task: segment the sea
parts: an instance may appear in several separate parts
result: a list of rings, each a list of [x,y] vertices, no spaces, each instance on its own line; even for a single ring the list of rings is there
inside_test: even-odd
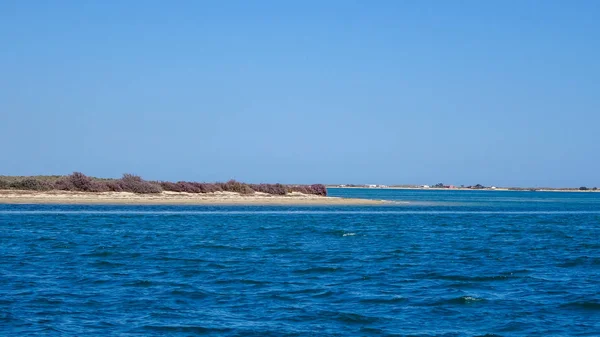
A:
[[[328,189],[331,196],[390,200],[396,203],[376,206],[187,206],[30,205],[0,205],[0,336],[537,336],[600,336],[600,193],[361,189]]]

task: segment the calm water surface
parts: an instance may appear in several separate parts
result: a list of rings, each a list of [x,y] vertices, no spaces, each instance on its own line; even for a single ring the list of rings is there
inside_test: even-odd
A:
[[[331,195],[407,201],[411,203],[388,206],[306,207],[90,206],[0,205],[0,335],[13,336],[41,335],[50,336],[192,336],[196,335],[283,336],[391,335],[406,336],[600,336],[600,193],[489,192],[330,189]]]

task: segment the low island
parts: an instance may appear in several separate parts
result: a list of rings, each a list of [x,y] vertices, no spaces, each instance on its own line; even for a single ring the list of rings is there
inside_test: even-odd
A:
[[[205,183],[182,181],[177,182],[159,181],[147,181],[136,175],[125,174],[119,179],[110,179],[90,177],[78,172],[65,176],[0,176],[0,204],[117,204],[140,205],[370,205],[383,204],[385,201],[333,197],[327,196],[327,189],[323,184],[303,185],[261,184],[249,184],[232,180],[222,183]]]

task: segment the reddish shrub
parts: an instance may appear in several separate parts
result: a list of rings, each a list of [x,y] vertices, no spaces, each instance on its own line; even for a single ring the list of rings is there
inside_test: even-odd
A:
[[[303,185],[296,185],[294,186],[288,186],[288,192],[297,192],[306,194],[310,194],[309,188],[307,186]]]
[[[176,183],[168,182],[160,182],[160,184],[163,190],[168,191],[177,192],[198,193],[202,193],[202,191],[200,187],[195,183],[194,183],[182,181]]]
[[[327,189],[325,185],[321,184],[314,184],[310,186],[310,188],[312,192],[312,194],[324,196],[327,196]]]
[[[256,184],[246,184],[233,180],[223,183],[204,183],[180,181],[176,183],[147,181],[136,175],[124,174],[122,178],[117,180],[109,179],[103,180],[86,176],[79,172],[75,172],[68,176],[58,177],[33,177],[21,178],[17,180],[7,179],[0,177],[0,189],[14,189],[43,191],[48,190],[81,191],[86,192],[106,192],[104,191],[143,193],[159,193],[164,190],[176,192],[199,193],[212,193],[220,191],[226,191],[244,194],[251,194],[256,191],[276,195],[283,195],[293,192],[327,196],[327,190],[323,184],[309,185]]]
[[[64,178],[60,178],[54,182],[54,189],[58,190],[71,191],[75,191],[76,189],[74,185],[72,183],[68,178],[69,177],[62,177]]]
[[[201,193],[201,191],[200,187],[199,187],[193,183],[181,181],[177,183],[183,191],[183,192],[192,193]]]
[[[124,174],[119,183],[123,191],[143,194],[148,193],[158,193],[162,192],[161,184],[153,183],[144,180],[140,177],[135,175],[129,174]]]
[[[79,191],[90,192],[104,192],[109,190],[105,183],[100,181],[96,181],[89,177],[79,172],[75,172],[66,178],[69,182],[68,186],[72,186],[75,190]]]
[[[316,195],[327,196],[327,190],[325,186],[326,185],[318,184],[315,184],[311,185],[299,185],[289,186],[288,189],[291,192],[298,192],[306,194],[311,194]]]
[[[207,183],[197,183],[193,182],[195,183],[190,183],[199,189],[201,194],[202,193],[212,193],[217,192],[222,190],[221,186],[219,184]]]
[[[107,182],[103,181],[92,181],[88,191],[93,192],[108,192],[113,190],[108,186]]]
[[[89,177],[79,172],[75,172],[68,176],[60,178],[52,184],[53,189],[69,191],[97,192],[113,191],[114,189],[110,186],[115,186],[113,182],[109,187],[108,181],[99,181]]]
[[[238,182],[234,180],[231,180],[225,183],[219,183],[220,187],[221,186],[222,191],[235,192],[242,194],[250,194],[254,193],[254,190],[247,184]]]
[[[161,188],[165,191],[176,192],[183,192],[183,190],[182,188],[179,184],[170,182],[160,182],[160,184]]]
[[[123,192],[123,189],[120,183],[120,181],[116,180],[105,181],[104,183],[106,187],[107,191],[118,192]]]
[[[254,191],[271,194],[276,195],[284,195],[288,192],[286,186],[285,186],[281,184],[252,184],[254,185],[250,185],[250,186]]]

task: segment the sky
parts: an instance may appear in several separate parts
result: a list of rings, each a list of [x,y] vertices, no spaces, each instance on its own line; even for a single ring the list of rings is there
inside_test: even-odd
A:
[[[91,1],[81,0],[33,1],[5,0],[0,3],[0,175],[68,174],[74,171],[101,177],[118,177],[123,173],[134,173],[153,180],[225,181],[351,184],[478,184],[502,186],[600,186],[600,1],[576,1],[408,1],[294,1]]]

